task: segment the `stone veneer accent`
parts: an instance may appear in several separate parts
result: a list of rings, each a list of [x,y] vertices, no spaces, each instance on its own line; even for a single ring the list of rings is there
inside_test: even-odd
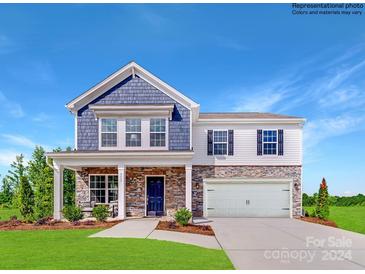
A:
[[[256,178],[293,178],[293,217],[297,217],[301,215],[301,166],[193,166],[192,171],[192,207],[194,216],[203,216],[203,178],[239,177]]]
[[[301,216],[301,166],[193,166],[192,171],[192,207],[194,216],[203,216],[203,178],[210,178],[235,177],[260,178],[293,178],[293,217]],[[160,175],[165,176],[165,214],[171,216],[178,208],[185,207],[185,167],[126,167],[126,213],[127,217],[141,217],[145,216],[145,175]],[[117,168],[113,167],[92,167],[88,168],[84,168],[76,173],[76,201],[78,204],[89,201],[89,174],[117,174]]]
[[[90,167],[86,168],[82,168],[82,170],[76,172],[76,204],[82,204],[90,201],[89,190],[89,174],[118,174],[118,171],[116,167]]]
[[[145,216],[145,179],[146,175],[158,175],[165,176],[165,214],[169,216],[173,215],[178,208],[185,207],[185,167],[127,167],[126,170],[126,217],[141,217]]]
[[[185,167],[126,167],[126,217],[145,217],[145,175],[158,175],[165,176],[165,214],[171,216],[178,208],[185,207]],[[89,191],[89,174],[117,174],[118,172],[117,168],[113,167],[91,167],[87,168],[84,168],[76,173],[76,204],[82,204],[90,200]]]

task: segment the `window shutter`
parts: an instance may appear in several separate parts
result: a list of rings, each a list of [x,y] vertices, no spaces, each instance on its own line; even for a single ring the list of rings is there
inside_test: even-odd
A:
[[[207,155],[213,155],[213,130],[208,130],[207,139]]]
[[[278,132],[278,155],[283,155],[284,153],[284,142],[283,129],[279,129]]]
[[[228,130],[228,155],[234,155],[234,131],[232,130]]]
[[[262,155],[262,131],[263,130],[259,129],[257,131],[257,154],[258,156]]]

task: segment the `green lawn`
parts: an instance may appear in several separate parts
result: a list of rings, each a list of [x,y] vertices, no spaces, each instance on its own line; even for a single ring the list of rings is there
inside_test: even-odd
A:
[[[19,220],[21,216],[20,215],[19,209],[14,209],[0,208],[0,221],[9,220],[10,217],[15,215]]]
[[[86,237],[99,231],[95,229],[83,230],[23,231],[0,231],[0,269],[234,269],[225,253],[221,250],[206,249],[195,246],[155,240],[137,239],[95,238]]]
[[[335,222],[339,228],[365,234],[365,206],[354,206],[350,207],[330,207],[330,214],[329,219]],[[304,207],[308,212],[312,212],[315,207]]]

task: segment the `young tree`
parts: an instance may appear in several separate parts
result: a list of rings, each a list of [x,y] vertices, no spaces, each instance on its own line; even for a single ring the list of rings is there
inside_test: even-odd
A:
[[[328,187],[325,178],[323,178],[319,189],[317,203],[315,211],[316,212],[316,216],[321,219],[327,220],[329,216],[329,208],[328,191]]]
[[[4,177],[2,181],[2,184],[0,192],[0,204],[11,206],[13,198],[13,189],[10,181],[8,177]]]
[[[14,191],[13,200],[13,204],[15,207],[19,207],[19,194],[20,178],[26,176],[26,168],[24,164],[24,158],[23,154],[21,154],[16,156],[16,160],[11,164],[11,169],[7,172],[9,173],[7,177]]]
[[[29,161],[28,170],[28,174],[30,182],[34,189],[34,217],[37,219],[52,215],[53,207],[53,172],[52,168],[48,166],[46,162],[46,158],[44,149],[40,146],[36,146],[36,147],[32,155],[32,159]]]
[[[19,209],[21,214],[24,218],[26,220],[31,220],[33,219],[33,215],[34,197],[32,188],[27,178],[28,177],[23,176],[21,178],[20,176],[19,194],[18,199],[19,197]]]
[[[64,188],[64,205],[66,206],[70,205],[75,205],[75,171],[67,169],[65,169],[64,172],[63,176]],[[66,151],[70,151],[72,150],[71,147],[67,147],[66,150]]]

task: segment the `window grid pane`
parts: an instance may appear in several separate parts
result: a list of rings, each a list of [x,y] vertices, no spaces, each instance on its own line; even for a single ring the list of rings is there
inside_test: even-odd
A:
[[[101,131],[104,132],[117,132],[117,120],[115,119],[102,119],[102,126]]]
[[[277,153],[277,131],[275,130],[264,130],[263,133],[263,154],[266,155],[276,155]]]
[[[129,147],[140,147],[141,145],[141,119],[126,119],[126,146]]]
[[[214,131],[213,132],[213,144],[214,155],[226,155],[227,153],[228,139],[228,135],[226,130],[216,130]]]
[[[108,203],[112,201],[116,201],[118,196],[118,176],[116,175],[91,175],[90,178],[90,200],[95,202],[98,203]]]
[[[166,145],[166,119],[162,118],[154,118],[150,119],[150,146],[153,147],[165,147]]]

